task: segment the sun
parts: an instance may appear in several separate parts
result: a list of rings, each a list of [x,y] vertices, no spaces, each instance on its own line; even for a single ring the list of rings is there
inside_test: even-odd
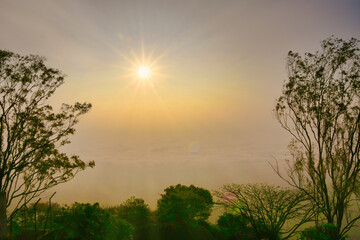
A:
[[[135,93],[139,88],[150,89],[155,92],[155,87],[160,85],[170,77],[162,72],[166,68],[160,63],[164,56],[168,53],[165,51],[159,54],[155,54],[155,50],[145,51],[143,44],[142,45],[139,54],[135,51],[131,50],[129,54],[126,55],[121,52],[117,50],[116,51],[117,54],[122,57],[126,64],[121,68],[124,68],[124,74],[119,77],[129,80],[126,88],[131,86],[135,88]],[[120,65],[116,64],[115,66],[117,67]]]
[[[141,78],[148,78],[150,74],[150,68],[146,66],[140,66],[137,71],[138,76]]]

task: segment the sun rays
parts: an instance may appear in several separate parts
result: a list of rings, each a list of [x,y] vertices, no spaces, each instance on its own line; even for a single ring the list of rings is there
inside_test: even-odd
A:
[[[117,49],[116,52],[120,57],[118,63],[114,66],[120,70],[120,75],[118,76],[118,80],[124,83],[122,90],[130,94],[128,101],[129,101],[125,108],[129,108],[129,112],[135,111],[133,117],[139,115],[137,118],[141,115],[135,113],[139,111],[141,112],[143,108],[147,109],[151,109],[156,112],[156,111],[160,110],[165,118],[169,118],[168,114],[169,114],[168,108],[160,93],[166,88],[166,83],[171,77],[165,74],[167,69],[164,65],[166,51],[159,53],[154,50],[146,51],[143,42],[138,51],[132,50],[125,54]],[[130,110],[136,106],[136,110]]]
[[[118,51],[117,52],[125,62],[125,64],[122,64],[124,69],[124,74],[121,79],[129,80],[129,86],[134,85],[136,90],[139,86],[145,87],[149,87],[153,88],[154,86],[159,84],[167,78],[169,78],[163,72],[165,67],[159,61],[165,56],[165,52],[161,53],[163,54],[156,55],[154,50],[150,51],[146,51],[143,43],[141,47],[140,53],[136,53],[136,51],[132,51],[127,55]]]

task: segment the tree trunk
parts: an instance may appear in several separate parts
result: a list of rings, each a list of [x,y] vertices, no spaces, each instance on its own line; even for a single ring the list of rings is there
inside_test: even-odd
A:
[[[7,203],[6,198],[6,193],[4,192],[0,192],[0,240],[5,239],[7,235],[7,218],[6,207]]]

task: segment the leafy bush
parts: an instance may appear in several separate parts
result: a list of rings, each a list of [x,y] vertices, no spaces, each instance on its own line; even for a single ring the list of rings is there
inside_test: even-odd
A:
[[[339,228],[329,223],[328,223],[315,227],[310,227],[300,232],[300,239],[303,240],[333,240],[335,239],[344,240],[348,237],[347,236],[339,238],[337,237],[339,230]]]
[[[229,213],[225,212],[224,214],[220,216],[217,222],[221,236],[225,239],[256,239],[256,234],[253,230],[249,223],[248,219],[243,216],[238,214],[236,215]]]
[[[92,205],[88,203],[85,204],[81,203],[75,203],[71,206],[65,206],[60,213],[55,220],[55,226],[57,233],[59,239],[105,239],[104,236],[106,232],[106,227],[110,222],[110,217],[108,213],[102,209],[100,207],[98,203]]]

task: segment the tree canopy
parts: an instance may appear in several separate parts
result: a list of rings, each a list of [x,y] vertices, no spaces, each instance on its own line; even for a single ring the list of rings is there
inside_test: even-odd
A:
[[[187,222],[198,222],[205,221],[210,215],[213,204],[213,200],[211,195],[209,191],[205,189],[191,185],[190,186],[186,186],[179,184],[178,185],[169,187],[164,190],[166,193],[161,195],[161,199],[158,200],[158,216],[160,221],[171,222],[179,221],[179,220]]]
[[[150,239],[149,233],[151,225],[150,210],[148,206],[143,199],[139,198],[131,197],[119,206],[110,207],[106,209],[111,215],[118,219],[119,218],[124,219],[134,227],[133,239],[139,239],[143,240]]]
[[[220,236],[221,236],[225,239],[240,240],[244,239],[249,240],[256,240],[257,238],[256,232],[253,229],[249,223],[249,220],[243,215],[235,213],[236,212],[230,213],[225,211],[223,215],[221,215],[217,221],[217,224],[220,232]]]
[[[6,209],[13,203],[15,212],[23,205],[27,203],[47,189],[60,183],[66,182],[73,178],[78,171],[83,170],[88,166],[93,167],[95,162],[84,163],[77,155],[70,156],[58,150],[62,146],[69,143],[68,137],[75,132],[74,125],[78,122],[79,117],[90,110],[92,104],[86,103],[77,103],[73,105],[63,104],[60,111],[56,113],[47,101],[64,81],[64,76],[59,70],[45,66],[45,59],[36,55],[23,56],[7,51],[0,50],[0,238],[6,234]]]

